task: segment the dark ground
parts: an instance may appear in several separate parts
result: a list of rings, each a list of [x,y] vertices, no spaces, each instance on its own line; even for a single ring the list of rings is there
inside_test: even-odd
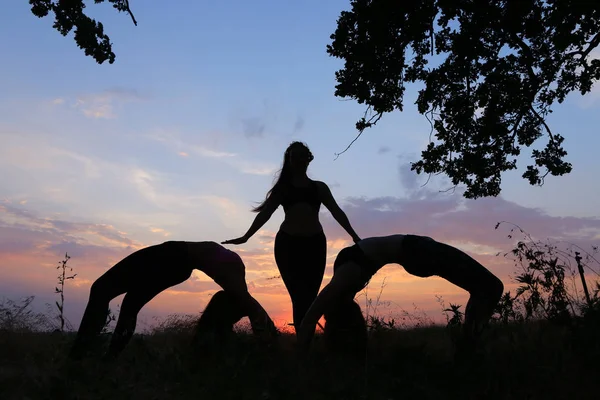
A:
[[[0,399],[196,399],[454,399],[600,399],[600,331],[596,324],[576,327],[560,327],[541,322],[506,326],[494,326],[489,330],[481,353],[469,362],[458,363],[454,361],[453,333],[446,328],[436,327],[406,330],[389,329],[370,333],[369,347],[363,368],[344,357],[327,355],[318,336],[306,363],[299,367],[294,349],[295,337],[285,334],[280,337],[277,346],[267,347],[257,343],[248,335],[240,333],[222,349],[212,344],[205,350],[189,348],[190,335],[188,330],[137,336],[115,364],[109,365],[95,359],[69,364],[64,355],[73,336],[54,333],[0,332]]]

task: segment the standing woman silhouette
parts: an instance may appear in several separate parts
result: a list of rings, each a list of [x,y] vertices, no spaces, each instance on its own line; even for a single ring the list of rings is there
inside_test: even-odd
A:
[[[314,158],[308,147],[304,143],[296,141],[291,143],[285,151],[283,165],[276,182],[267,194],[264,202],[252,210],[258,214],[248,230],[242,237],[222,242],[224,244],[243,244],[250,238],[268,221],[279,205],[283,206],[285,217],[276,236],[274,250],[276,263],[291,299],[293,312],[293,325],[298,328],[306,312],[316,297],[323,279],[326,262],[327,242],[319,218],[320,204],[325,205],[335,219],[347,232],[356,243],[361,240],[353,229],[346,215],[337,204],[328,186],[323,182],[310,179],[307,175],[307,167]]]

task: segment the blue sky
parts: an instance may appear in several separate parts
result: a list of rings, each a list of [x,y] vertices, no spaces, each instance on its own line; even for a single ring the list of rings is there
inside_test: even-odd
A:
[[[427,178],[408,171],[408,163],[417,159],[429,136],[429,125],[412,104],[416,95],[413,87],[406,93],[405,112],[386,115],[376,128],[367,131],[348,152],[333,160],[355,136],[354,124],[364,110],[358,103],[334,98],[335,72],[343,63],[328,56],[325,49],[340,12],[350,5],[345,1],[283,3],[271,1],[178,2],[177,6],[157,1],[133,2],[137,28],[126,14],[118,14],[108,5],[88,4],[89,13],[102,21],[118,56],[114,64],[99,65],[77,48],[71,34],[65,38],[52,28],[52,19],[36,19],[26,2],[10,2],[4,9],[0,27],[2,55],[0,90],[0,200],[5,207],[0,215],[0,256],[7,261],[0,273],[6,283],[3,292],[17,296],[32,294],[51,297],[53,265],[67,249],[74,254],[72,262],[81,273],[73,289],[76,302],[70,312],[74,323],[79,320],[90,283],[118,259],[138,247],[166,240],[222,240],[243,235],[255,215],[248,210],[265,195],[280,164],[284,148],[293,140],[305,140],[316,157],[309,170],[312,177],[328,183],[338,201],[360,224],[351,220],[361,236],[419,230],[452,242],[453,225],[431,227],[430,204],[461,204],[460,193],[439,193],[435,190],[448,187],[441,177],[420,188]],[[543,188],[533,187],[520,178],[531,151],[526,151],[519,171],[506,174],[501,198],[489,200],[491,221],[476,218],[474,202],[468,202],[465,225],[493,231],[493,220],[532,221],[525,229],[567,226],[573,232],[554,231],[590,244],[598,239],[597,183],[600,112],[600,87],[587,96],[571,95],[548,120],[554,131],[563,134],[574,170],[569,176],[548,178]],[[284,214],[279,209],[263,231],[245,245],[233,248],[248,259],[249,281],[255,281],[256,296],[277,316],[287,315],[290,309],[280,280],[267,284],[265,277],[276,272],[272,258],[272,238]],[[159,298],[148,307],[156,313],[198,311],[213,287],[200,276]],[[434,291],[463,296],[434,279],[414,281],[398,271],[390,272],[389,297],[409,305],[414,299],[431,300]],[[415,211],[409,216],[400,212],[394,225],[381,229],[368,216],[382,199]],[[330,258],[348,239],[324,211],[324,224],[330,243]],[[465,233],[458,241],[486,247],[480,235]],[[413,282],[406,291],[400,282]],[[535,232],[542,238],[547,231]]]

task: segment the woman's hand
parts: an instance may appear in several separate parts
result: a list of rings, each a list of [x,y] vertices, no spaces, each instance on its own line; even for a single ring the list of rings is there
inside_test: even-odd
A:
[[[232,244],[236,245],[243,244],[247,242],[248,238],[244,236],[234,239],[226,240],[220,243],[223,244]]]

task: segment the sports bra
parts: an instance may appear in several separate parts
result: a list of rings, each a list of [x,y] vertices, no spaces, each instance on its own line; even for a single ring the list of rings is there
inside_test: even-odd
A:
[[[302,187],[298,187],[291,184],[286,185],[283,189],[281,204],[283,207],[285,213],[294,204],[302,202],[306,203],[313,207],[318,212],[320,208],[321,202],[316,182],[311,180],[311,182],[308,186]]]

